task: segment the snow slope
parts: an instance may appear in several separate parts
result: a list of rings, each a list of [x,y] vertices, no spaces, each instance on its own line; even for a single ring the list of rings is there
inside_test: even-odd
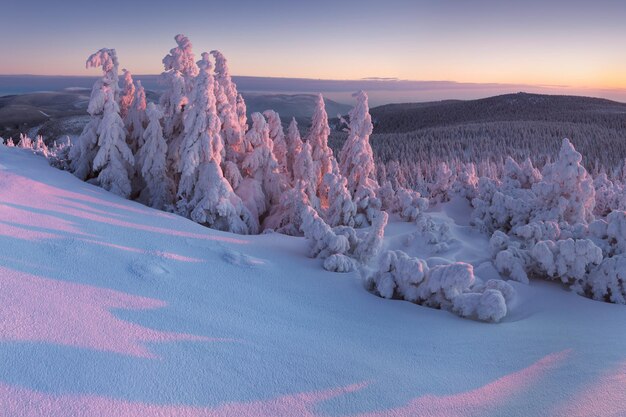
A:
[[[553,283],[531,282],[530,287],[514,283],[519,299],[503,323],[489,324],[462,319],[447,312],[375,297],[363,289],[358,273],[338,274],[323,271],[320,260],[307,259],[304,239],[272,234],[244,237],[210,230],[175,215],[160,212],[120,198],[47,166],[46,161],[17,148],[0,148],[0,416],[209,416],[292,417],[311,416],[626,416],[626,307],[584,299]],[[414,232],[416,225],[396,223],[388,225],[387,247],[432,257],[431,263],[459,260],[473,263],[481,279],[498,276],[488,260],[487,239],[466,226],[467,208],[457,201],[440,208],[433,218],[449,224],[451,240],[447,248],[434,255],[417,237],[406,247],[406,236]]]

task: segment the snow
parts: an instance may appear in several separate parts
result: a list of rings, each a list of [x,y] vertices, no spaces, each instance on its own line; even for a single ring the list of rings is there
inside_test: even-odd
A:
[[[626,414],[626,308],[579,296],[557,283],[531,279],[530,285],[509,282],[517,293],[506,315],[498,325],[460,318],[450,312],[378,297],[365,290],[358,271],[339,274],[323,271],[321,259],[308,259],[306,239],[271,233],[254,236],[241,236],[212,230],[175,215],[158,211],[119,197],[48,166],[46,160],[20,148],[0,147],[0,292],[0,360],[0,416],[247,416],[251,417],[310,416],[390,417],[405,416],[617,416]],[[429,211],[435,230],[446,230],[447,247],[435,253],[420,233],[407,241],[419,228],[390,216],[381,250],[400,250],[424,260],[429,269],[464,261],[491,294],[498,289],[506,300],[508,292],[488,282],[501,277],[492,265],[489,238],[468,224],[471,210],[466,199],[453,198]]]

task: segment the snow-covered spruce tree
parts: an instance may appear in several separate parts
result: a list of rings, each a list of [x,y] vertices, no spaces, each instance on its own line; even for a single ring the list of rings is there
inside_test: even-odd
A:
[[[446,162],[440,162],[437,166],[433,183],[428,185],[430,200],[435,203],[439,203],[449,201],[450,197],[449,194],[452,190],[452,186],[456,179],[452,171]]]
[[[84,179],[97,175],[99,183],[103,188],[125,197],[130,197],[131,190],[130,178],[133,174],[134,158],[126,143],[126,133],[119,112],[118,97],[119,99],[118,72],[119,66],[115,50],[103,48],[89,57],[86,64],[87,68],[102,67],[103,77],[94,83],[87,111],[92,116],[80,136],[77,143],[73,145],[70,153],[71,167],[77,177]]]
[[[263,113],[267,120],[269,127],[269,134],[273,144],[273,152],[281,173],[287,173],[287,152],[288,154],[287,144],[280,116],[275,110],[267,110]]]
[[[20,133],[20,139],[17,145],[18,148],[27,149],[33,149],[34,145],[32,139],[26,134]]]
[[[208,53],[203,53],[198,65],[200,71],[195,80],[192,97],[184,119],[184,136],[181,145],[181,161],[180,165],[181,179],[178,190],[179,200],[177,204],[179,211],[197,222],[219,230],[228,231],[241,234],[256,233],[258,229],[258,220],[251,215],[224,176],[220,165],[224,154],[224,144],[220,132],[220,122],[216,107],[216,101],[214,91],[215,85]]]
[[[308,197],[306,193],[306,183],[303,181],[299,181],[280,196],[280,203],[272,208],[270,213],[265,219],[263,225],[264,229],[274,230],[275,232],[294,236],[298,236],[302,235],[301,226],[302,228],[302,216],[305,209],[310,205]]]
[[[302,150],[303,142],[301,138],[297,123],[295,119],[296,118],[292,118],[287,130],[285,138],[287,146],[286,163],[286,168],[287,176],[290,181],[294,181],[294,172],[295,160]]]
[[[123,69],[122,84],[119,103],[120,109],[120,115],[127,125],[126,121],[131,107],[135,98],[135,86],[133,81],[132,74],[127,69]]]
[[[371,223],[381,208],[381,202],[376,197],[376,191],[379,187],[375,177],[376,172],[372,149],[369,142],[369,137],[373,129],[368,103],[368,98],[365,92],[361,91],[356,94],[357,104],[350,112],[349,135],[340,153],[340,167],[341,173],[347,180],[347,187],[357,207],[358,212],[356,220],[356,226],[365,226]]]
[[[287,188],[286,178],[280,171],[272,150],[273,144],[270,138],[268,124],[261,113],[253,113],[251,117],[253,123],[251,128],[246,134],[246,143],[248,147],[242,163],[243,180],[236,191],[248,209],[257,219],[262,220],[263,216],[268,213],[272,206],[280,204],[280,196]]]
[[[93,162],[93,170],[98,173],[97,178],[101,187],[118,195],[128,198],[132,192],[131,179],[134,174],[134,157],[130,149],[126,143],[126,134],[122,120],[119,114],[119,108],[110,91],[104,105],[104,111],[102,119],[97,131],[99,148]]]
[[[574,148],[568,139],[564,139],[557,159],[554,163],[548,164],[542,170],[542,180],[532,185],[532,190],[536,196],[536,205],[533,211],[533,219],[538,220],[552,220],[560,222],[564,221],[570,224],[581,223],[587,223],[593,220],[593,212],[595,204],[595,191],[592,179],[582,164],[582,156]]]
[[[354,250],[354,257],[360,262],[366,264],[376,258],[382,247],[384,236],[384,230],[388,221],[388,215],[385,211],[380,211],[377,216],[373,219],[371,228],[365,236],[359,241]]]
[[[323,96],[319,94],[316,101],[316,107],[312,119],[312,124],[305,138],[306,142],[310,144],[315,171],[315,175],[316,187],[322,208],[326,208],[329,205],[328,198],[323,191],[322,183],[326,174],[332,172],[332,162],[334,158],[332,150],[328,147],[328,139],[330,132],[327,113],[325,107]]]
[[[143,134],[148,122],[146,111],[146,96],[145,91],[140,81],[137,79],[134,97],[132,104],[124,121],[128,133],[127,142],[135,154],[138,149],[142,147],[143,143]]]
[[[12,138],[10,136],[6,141],[6,146],[9,147],[15,147],[15,144]]]
[[[333,157],[333,168],[330,172],[325,174],[322,186],[328,190],[328,206],[324,211],[324,217],[329,225],[333,227],[342,225],[352,227],[355,225],[356,206],[352,200],[351,196],[347,189],[347,181],[344,177],[340,175],[336,162]]]
[[[302,146],[299,153],[296,155],[293,168],[294,180],[295,184],[301,183],[305,184],[304,192],[307,196],[309,203],[314,209],[319,210],[319,202],[317,195],[316,183],[310,179],[315,178],[315,167],[312,159],[310,143],[306,142]]]
[[[192,44],[186,36],[179,34],[174,37],[178,47],[172,48],[162,61],[165,70],[162,74],[162,80],[166,87],[160,98],[161,105],[164,110],[164,133],[168,146],[168,159],[170,167],[175,172],[180,163],[180,153],[182,137],[184,128],[183,123],[183,114],[193,87],[195,78],[199,72],[192,49]]]
[[[237,91],[236,85],[232,80],[225,56],[218,49],[211,52],[215,60],[215,73],[216,87],[217,107],[222,125],[222,134],[224,138],[226,149],[226,161],[239,164],[243,156],[244,148],[244,137],[247,127],[245,113],[245,104]],[[243,119],[239,112],[243,111]]]
[[[199,73],[195,79],[191,97],[184,115],[184,128],[179,152],[180,158],[177,169],[180,174],[177,195],[179,199],[177,205],[179,212],[187,217],[193,208],[188,206],[198,180],[198,170],[201,162],[207,162],[214,158],[220,165],[224,150],[223,142],[220,132],[220,122],[217,114],[214,90],[215,84],[211,69],[212,65],[209,59],[209,55],[205,53],[197,65],[200,69]]]
[[[37,135],[35,142],[34,142],[32,147],[35,153],[46,158],[49,156],[49,150],[43,139],[42,135]]]
[[[148,124],[143,134],[143,144],[139,150],[137,157],[138,162],[137,165],[141,166],[141,174],[145,182],[147,195],[144,197],[150,206],[159,209],[165,209],[173,203],[174,189],[174,184],[167,174],[167,163],[166,159],[167,149],[167,145],[164,139],[162,131],[161,120],[163,116],[163,112],[161,108],[153,103],[149,103],[146,112],[148,120]]]

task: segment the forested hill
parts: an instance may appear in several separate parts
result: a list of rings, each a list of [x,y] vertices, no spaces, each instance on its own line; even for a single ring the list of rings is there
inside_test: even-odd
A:
[[[426,128],[455,126],[469,123],[498,122],[540,121],[598,124],[608,128],[626,129],[626,104],[598,98],[517,93],[467,101],[453,100],[423,103],[390,104],[371,109],[375,133],[404,133]]]

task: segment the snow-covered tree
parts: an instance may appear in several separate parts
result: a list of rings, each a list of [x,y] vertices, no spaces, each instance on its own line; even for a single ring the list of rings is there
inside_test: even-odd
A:
[[[124,126],[119,113],[118,100],[119,96],[118,73],[119,64],[115,50],[103,48],[89,57],[86,64],[87,68],[102,67],[103,75],[93,86],[90,100],[87,111],[91,116],[81,135],[70,151],[71,167],[74,172],[79,178],[85,179],[97,174],[101,186],[106,189],[124,197],[130,197],[131,190],[130,178],[133,174],[134,158],[125,141],[126,137]]]
[[[304,191],[308,199],[311,206],[317,210],[319,207],[319,202],[317,195],[316,183],[310,179],[315,178],[315,167],[312,159],[310,143],[306,142],[302,146],[299,153],[296,155],[293,168],[294,180],[295,185],[300,182],[306,185]]]
[[[176,170],[180,163],[180,154],[182,137],[184,128],[183,123],[183,113],[189,101],[195,78],[198,74],[199,70],[196,64],[191,42],[186,36],[179,34],[174,37],[177,44],[162,60],[165,71],[161,75],[166,88],[159,100],[164,110],[164,133],[168,146],[168,158],[170,167]]]
[[[514,289],[504,281],[490,280],[484,286],[475,278],[472,265],[460,262],[436,266],[430,269],[424,260],[410,257],[402,251],[387,251],[380,257],[378,270],[366,279],[370,290],[384,298],[391,298],[402,299],[430,307],[444,309],[454,312],[462,316],[486,321],[499,322],[507,313],[507,303],[511,302],[515,295]]]
[[[582,156],[574,148],[568,139],[564,139],[557,159],[554,163],[548,164],[542,170],[542,180],[532,185],[532,190],[537,197],[537,203],[534,209],[533,216],[536,220],[547,220],[564,221],[570,224],[589,222],[593,220],[593,212],[595,204],[595,191],[592,179],[582,164]]]
[[[134,97],[126,118],[125,123],[128,133],[127,142],[135,154],[143,144],[143,134],[148,122],[148,118],[146,112],[146,96],[145,91],[140,81],[137,79]]]
[[[226,160],[235,163],[239,163],[244,151],[244,134],[246,130],[245,107],[245,103],[243,108],[244,116],[242,121],[239,113],[242,105],[239,101],[239,95],[237,91],[236,85],[232,80],[225,56],[218,49],[211,52],[215,60],[215,72],[217,107],[222,125],[222,134],[224,138],[226,149]]]
[[[173,203],[174,188],[174,184],[167,174],[167,163],[166,159],[167,149],[167,145],[164,139],[162,131],[161,120],[163,116],[163,112],[161,108],[153,103],[149,103],[146,112],[148,120],[148,124],[143,134],[143,144],[139,150],[137,157],[137,165],[141,166],[141,174],[145,182],[148,196],[147,197],[148,204],[152,207],[162,210]]]
[[[273,154],[273,143],[269,135],[269,126],[261,113],[253,113],[251,117],[253,122],[251,129],[246,133],[246,142],[248,147],[242,163],[243,181],[237,189],[237,193],[242,199],[247,208],[259,219],[274,205],[280,204],[280,197],[287,187],[286,177],[280,172],[278,164]]]
[[[9,147],[15,147],[14,141],[13,141],[12,137],[8,137],[10,138],[6,140],[6,146]]]
[[[355,204],[352,200],[351,196],[347,189],[347,182],[345,178],[340,175],[338,168],[336,168],[336,161],[333,160],[334,167],[330,172],[325,174],[322,186],[328,190],[328,206],[324,212],[324,217],[329,225],[333,227],[341,225],[352,227],[355,225],[355,218],[357,209]]]
[[[207,163],[213,159],[220,165],[224,150],[223,142],[220,132],[220,123],[216,108],[216,102],[214,92],[215,83],[211,70],[212,65],[208,54],[204,53],[198,64],[200,71],[194,81],[194,86],[189,104],[184,115],[184,130],[179,152],[180,158],[178,169],[181,175],[177,193],[180,200],[177,204],[183,215],[187,213],[193,208],[188,206],[198,180],[198,170],[201,163]]]
[[[297,121],[293,117],[287,129],[287,132],[285,138],[287,146],[286,161],[286,171],[288,175],[288,179],[293,182],[294,178],[294,171],[295,161],[297,157],[300,153],[302,149],[303,143],[301,139],[300,134],[298,127]]]
[[[224,155],[224,144],[220,132],[220,121],[217,111],[214,90],[216,85],[211,71],[212,67],[208,53],[203,53],[202,58],[197,65],[200,71],[195,80],[190,102],[184,118],[184,132],[180,154],[180,166],[181,178],[178,190],[179,199],[177,206],[180,212],[189,216],[192,220],[220,230],[243,234],[258,232],[258,221],[246,208],[241,200],[234,192],[231,186],[224,177],[220,164]]]
[[[368,98],[365,92],[361,91],[356,94],[357,104],[350,112],[349,135],[340,153],[340,167],[341,173],[347,180],[347,187],[357,205],[357,209],[360,214],[357,218],[357,225],[361,226],[372,222],[381,207],[381,202],[376,197],[376,191],[379,187],[375,177],[376,172],[372,149],[369,142],[369,137],[373,129],[368,103]]]
[[[135,98],[135,86],[133,81],[132,74],[127,69],[123,69],[122,84],[119,103],[120,109],[120,115],[125,122],[128,127],[128,124],[126,123],[129,112]]]
[[[315,171],[315,175],[316,187],[321,206],[325,209],[328,205],[327,196],[320,192],[323,190],[322,183],[326,174],[331,172],[332,168],[332,162],[334,159],[332,150],[328,147],[328,139],[330,132],[327,113],[325,107],[323,96],[319,94],[316,101],[316,107],[312,119],[312,124],[305,138],[306,142],[310,144]]]
[[[273,230],[276,232],[293,236],[297,236],[302,234],[301,230],[303,213],[310,204],[309,199],[306,193],[306,185],[304,181],[298,181],[296,184],[281,195],[280,203],[272,207],[270,213],[265,219],[263,223],[263,228]]]
[[[97,129],[98,141],[98,150],[93,162],[93,170],[99,173],[97,177],[101,186],[105,189],[121,196],[128,198],[132,192],[131,179],[134,174],[134,157],[130,149],[126,143],[126,134],[122,120],[119,114],[119,106],[109,93],[104,105],[104,109],[102,120]]]
[[[47,158],[49,154],[49,150],[43,139],[42,135],[37,135],[36,139],[32,146],[32,147],[36,154]]]
[[[34,145],[32,139],[26,134],[20,133],[20,139],[17,145],[18,148],[27,149],[33,149]]]
[[[287,173],[287,155],[288,151],[286,139],[279,114],[273,110],[266,110],[263,114],[267,119],[270,137],[273,143],[273,152],[279,167],[281,173]]]

